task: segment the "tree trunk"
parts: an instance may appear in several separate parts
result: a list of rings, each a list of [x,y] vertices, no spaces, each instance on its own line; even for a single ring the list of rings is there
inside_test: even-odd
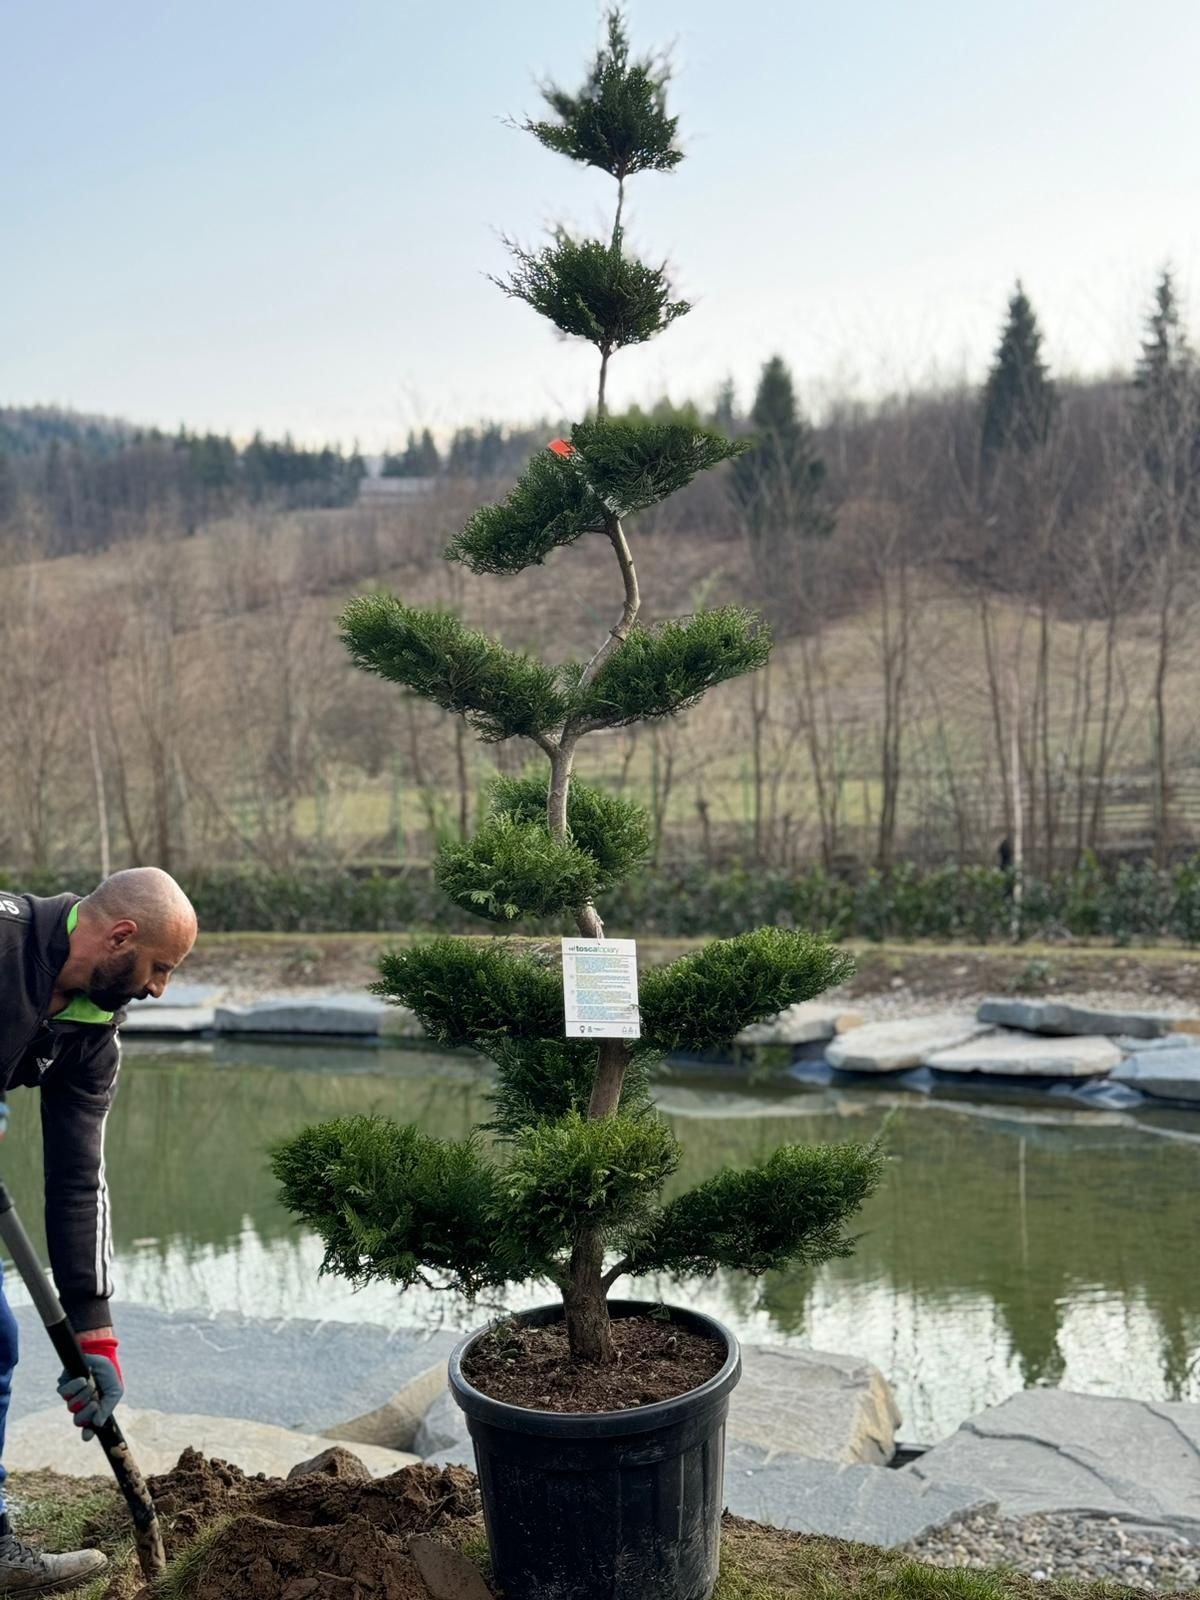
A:
[[[1164,578],[1159,614],[1158,644],[1153,693],[1154,793],[1153,798],[1153,843],[1155,864],[1160,867],[1167,865],[1170,849],[1170,827],[1169,762],[1167,732],[1166,689],[1169,667],[1171,640],[1171,584],[1169,578]]]
[[[986,594],[981,594],[979,600],[980,619],[992,719],[992,725],[1000,774],[1000,786],[1003,798],[1004,815],[1003,820],[1005,834],[1011,840],[1014,827],[1010,790],[1009,751],[1005,733],[1005,721],[999,661],[994,635],[990,605]]]
[[[616,1359],[603,1282],[604,1247],[601,1235],[589,1232],[583,1235],[572,1253],[569,1285],[563,1291],[564,1306],[569,1347],[574,1359],[600,1365],[613,1364]]]

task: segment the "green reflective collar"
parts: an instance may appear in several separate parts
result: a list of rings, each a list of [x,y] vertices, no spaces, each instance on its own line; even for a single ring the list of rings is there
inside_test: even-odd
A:
[[[56,1014],[51,1020],[56,1022],[65,1021],[98,1025],[112,1025],[113,1013],[104,1011],[83,995],[77,993],[64,1010]],[[78,920],[79,904],[77,901],[69,910],[66,926],[68,937],[74,932]]]

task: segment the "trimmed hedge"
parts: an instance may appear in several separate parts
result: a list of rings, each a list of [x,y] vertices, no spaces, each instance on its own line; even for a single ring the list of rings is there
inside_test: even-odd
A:
[[[678,863],[644,870],[600,900],[601,912],[613,931],[648,936],[727,936],[769,925],[825,932],[836,939],[865,938],[873,941],[1008,942],[1011,930],[1010,880],[998,869],[953,866],[923,871],[905,865],[886,875],[871,873],[854,882],[813,869],[796,875],[772,868],[743,867],[720,869]],[[207,931],[294,932],[480,931],[479,920],[444,900],[429,868],[350,870],[313,867],[283,873],[256,867],[205,868],[179,874]],[[1106,872],[1093,860],[1049,880],[1026,879],[1021,920],[1022,938],[1041,942],[1089,938],[1125,945],[1169,938],[1200,945],[1200,859],[1199,855],[1167,871],[1145,864],[1125,864]],[[0,872],[0,886],[51,895],[69,886],[86,891],[93,875],[77,872],[23,878]],[[571,932],[553,920],[522,931]]]

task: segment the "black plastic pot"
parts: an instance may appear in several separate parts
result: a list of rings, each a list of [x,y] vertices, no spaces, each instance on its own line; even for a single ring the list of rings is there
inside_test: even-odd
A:
[[[683,1328],[722,1341],[728,1354],[719,1372],[701,1386],[677,1398],[632,1409],[599,1413],[559,1413],[524,1409],[483,1395],[462,1375],[462,1360],[488,1329],[469,1335],[450,1356],[449,1373],[452,1394],[466,1415],[474,1446],[494,1575],[507,1600],[710,1600],[718,1573],[726,1420],[729,1396],[742,1374],[738,1340],[718,1322],[698,1312],[670,1307],[671,1319]],[[646,1315],[659,1309],[651,1303],[609,1302],[613,1318]],[[540,1327],[562,1319],[562,1305],[521,1314],[520,1321]]]

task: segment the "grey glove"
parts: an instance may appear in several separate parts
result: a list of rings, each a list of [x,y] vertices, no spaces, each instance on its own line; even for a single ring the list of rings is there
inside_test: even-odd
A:
[[[117,1357],[117,1341],[113,1339],[97,1339],[91,1342],[84,1338],[80,1341],[91,1375],[90,1379],[70,1376],[64,1369],[56,1387],[74,1416],[75,1425],[82,1429],[84,1441],[93,1439],[96,1429],[109,1421],[124,1392],[123,1378]]]

